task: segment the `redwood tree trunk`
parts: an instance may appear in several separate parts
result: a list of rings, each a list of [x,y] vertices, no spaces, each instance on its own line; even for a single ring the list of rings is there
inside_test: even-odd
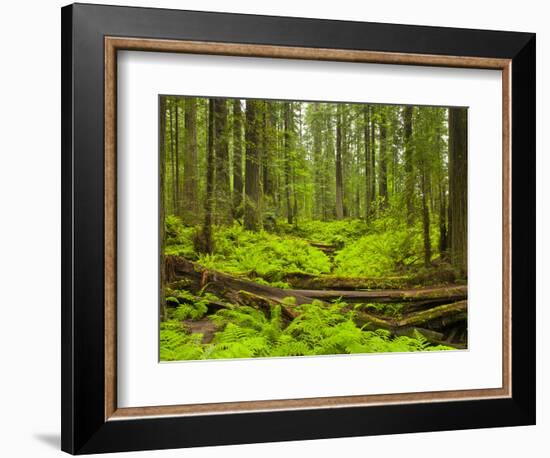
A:
[[[404,157],[405,165],[404,163],[405,171],[405,196],[407,211],[407,222],[408,226],[412,226],[414,222],[414,182],[415,178],[413,174],[413,156],[412,133],[412,122],[413,106],[406,106],[404,110]]]
[[[166,176],[166,118],[167,114],[165,97],[160,97],[160,114],[159,137],[159,150],[160,160],[159,183],[160,194],[159,205],[159,243],[160,247],[159,252],[159,286],[160,317],[163,321],[167,318],[166,314],[165,291],[166,275],[164,250],[165,252],[165,221],[166,191],[165,174]]]
[[[259,133],[261,117],[260,102],[252,100],[247,100],[246,105],[246,122],[245,129],[246,151],[245,178],[244,226],[246,229],[256,231],[261,229],[260,188],[260,166],[259,162],[260,137]]]
[[[288,224],[293,224],[293,207],[291,197],[291,177],[292,173],[291,164],[291,159],[293,140],[292,106],[290,102],[284,102],[284,164],[285,192],[286,196],[287,218]]]
[[[214,171],[215,167],[214,144],[214,100],[210,98],[208,108],[208,128],[207,151],[206,178],[205,212],[205,216],[202,235],[202,241],[201,246],[198,247],[200,251],[207,253],[213,253],[212,225],[213,217],[214,195]]]
[[[380,133],[380,146],[379,169],[379,196],[381,199],[381,203],[382,207],[387,207],[387,200],[387,132],[386,117],[384,112],[382,108],[381,114],[380,127],[379,125]]]
[[[365,169],[365,221],[369,223],[372,212],[371,203],[372,199],[371,190],[372,189],[371,184],[373,177],[373,173],[371,157],[372,151],[371,152],[370,124],[371,120],[370,113],[370,107],[366,104],[363,109],[364,135]]]
[[[232,216],[231,212],[232,206],[230,189],[229,160],[229,147],[227,123],[227,104],[225,99],[214,99],[214,128],[215,132],[214,137],[215,161],[215,176],[216,184],[215,188],[216,202],[216,219],[219,224],[226,225],[230,225],[232,221]]]
[[[343,188],[343,179],[342,156],[342,116],[341,105],[338,105],[337,110],[336,140],[336,177],[335,175],[336,183],[335,182],[336,190],[336,218],[339,220],[343,219],[344,215]]]
[[[199,211],[198,198],[198,168],[197,145],[197,107],[196,98],[189,98],[185,100],[185,132],[184,173],[182,209],[182,219],[185,224],[192,225],[197,224]]]
[[[467,110],[463,108],[449,108],[449,231],[448,238],[451,263],[463,276],[467,276]]]
[[[243,192],[242,155],[242,115],[241,100],[237,99],[233,101],[233,214],[235,218],[242,210],[239,210],[242,204]]]

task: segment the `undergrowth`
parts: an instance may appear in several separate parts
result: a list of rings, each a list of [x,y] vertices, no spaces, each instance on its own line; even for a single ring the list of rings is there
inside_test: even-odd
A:
[[[166,241],[165,254],[170,255],[178,255],[197,262],[206,268],[243,276],[278,287],[289,287],[284,281],[285,275],[289,273],[302,273],[314,275],[329,273],[331,269],[330,259],[320,250],[312,246],[306,241],[293,236],[282,236],[264,231],[254,232],[245,230],[237,223],[230,227],[216,227],[214,231],[214,250],[212,254],[199,254],[195,249],[193,242],[197,228],[183,226],[177,217],[169,216],[166,220]]]
[[[344,276],[367,277],[381,277],[395,275],[401,275],[419,271],[424,265],[424,247],[422,226],[420,222],[408,227],[391,217],[386,217],[378,220],[369,227],[369,231],[364,235],[348,244],[338,252],[335,258],[335,274]],[[438,233],[435,228],[431,231],[432,261],[437,260]]]
[[[203,334],[189,332],[185,324],[180,321],[179,307],[168,321],[161,323],[160,336],[160,360],[167,361],[205,359],[305,356],[384,352],[403,352],[449,350],[453,348],[441,345],[431,345],[419,332],[413,337],[400,336],[396,337],[384,330],[368,331],[358,327],[353,320],[353,310],[348,310],[345,303],[332,304],[330,307],[322,306],[316,300],[311,303],[296,307],[300,314],[287,325],[282,318],[280,306],[272,308],[269,318],[261,311],[251,307],[243,306],[231,309],[223,309],[205,318],[216,324],[219,329],[210,343],[203,343]]]
[[[410,228],[398,218],[390,213],[367,225],[363,220],[319,221],[302,221],[295,226],[279,220],[271,232],[263,230],[258,232],[247,231],[236,222],[232,227],[214,227],[214,251],[210,254],[199,254],[194,245],[199,227],[185,227],[177,217],[171,215],[166,218],[165,254],[182,256],[208,268],[246,277],[259,282],[282,288],[289,288],[284,278],[293,274],[307,274],[316,276],[330,273],[339,276],[375,278],[424,273],[428,285],[430,275],[437,274],[437,266],[425,269],[422,225],[419,220]],[[432,262],[438,262],[438,229],[434,226],[431,231]],[[332,247],[333,254],[329,256],[315,244],[322,244]]]

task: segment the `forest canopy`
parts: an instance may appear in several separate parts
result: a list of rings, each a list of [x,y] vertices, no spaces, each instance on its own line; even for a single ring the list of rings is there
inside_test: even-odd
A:
[[[467,220],[467,108],[160,96],[161,281],[161,360],[284,356],[464,348],[466,340]]]

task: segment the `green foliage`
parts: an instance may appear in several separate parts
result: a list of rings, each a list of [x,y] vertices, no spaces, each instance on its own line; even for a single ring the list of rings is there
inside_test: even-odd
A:
[[[296,226],[287,223],[283,221],[278,222],[277,227],[280,233],[297,236],[315,242],[323,243],[340,247],[349,242],[355,240],[364,235],[367,229],[365,222],[357,219],[351,220],[344,220],[323,222],[318,220],[310,220],[302,221]]]
[[[203,302],[199,301],[194,304],[183,304],[178,306],[173,313],[173,318],[179,321],[190,319],[197,320],[201,318],[207,313],[207,306]]]
[[[201,359],[203,355],[203,349],[201,344],[202,334],[186,334],[185,329],[181,324],[175,321],[162,322],[160,328],[160,361],[190,360]]]
[[[202,318],[207,313],[209,300],[220,300],[214,295],[207,292],[199,296],[196,296],[185,290],[169,290],[166,292],[170,295],[165,299],[168,306],[168,318],[173,320],[182,321],[187,319],[198,320]]]
[[[379,219],[370,226],[368,234],[345,246],[337,255],[335,259],[336,267],[335,274],[363,277],[379,277],[406,273],[413,268],[417,269],[422,265],[424,250],[422,224],[418,222],[410,228],[391,215]],[[436,230],[432,230],[432,246],[437,246],[438,239]]]
[[[179,218],[169,214],[165,219],[165,255],[171,255],[182,256],[192,260],[196,258],[196,253],[193,242],[194,237],[196,230],[194,227],[188,227],[184,226]]]
[[[386,330],[368,331],[358,328],[353,319],[353,311],[344,303],[336,303],[327,307],[316,301],[299,306],[299,316],[286,326],[282,320],[280,307],[274,307],[267,318],[262,311],[247,306],[231,309],[223,309],[208,317],[220,328],[211,343],[201,343],[202,334],[187,334],[185,329],[174,320],[161,324],[161,360],[217,359],[325,355],[382,352],[405,352],[435,350],[447,350],[452,348],[439,345],[434,347],[418,332],[412,337],[394,337]]]
[[[280,288],[289,288],[293,280],[306,279],[311,287],[320,287],[339,277],[358,277],[345,283],[364,289],[365,285],[414,286],[452,282],[467,275],[449,250],[448,236],[460,234],[465,206],[456,204],[458,196],[466,197],[466,184],[456,179],[462,167],[449,167],[450,162],[458,164],[460,152],[448,147],[461,135],[450,128],[448,108],[276,101],[225,101],[167,96],[161,99],[161,125],[162,193],[166,255],[182,256],[204,267]],[[209,275],[206,286],[202,278],[177,279],[176,269],[167,269],[166,278],[176,280],[166,292],[166,321],[161,326],[161,360],[320,355],[350,353],[444,350],[449,347],[431,345],[422,334],[399,338],[383,330],[375,331],[357,328],[353,314],[362,309],[397,318],[402,314],[402,304],[367,304],[319,303],[299,305],[290,297],[282,302],[299,313],[290,323],[277,307],[268,312],[231,304],[212,314],[212,301],[222,301],[205,293],[216,275]],[[430,239],[430,246],[424,247],[424,231]],[[236,296],[220,291],[229,302]],[[452,250],[461,250],[454,239]],[[333,279],[313,278],[329,274]]]
[[[224,228],[218,228],[215,233],[215,252],[211,255],[200,255],[198,261],[205,267],[235,274],[245,275],[251,278],[260,278],[270,282],[280,282],[286,273],[306,273],[316,275],[330,272],[330,261],[326,255],[318,249],[311,246],[305,241],[296,238],[282,237],[262,231],[258,232],[247,231],[235,223],[232,227]]]

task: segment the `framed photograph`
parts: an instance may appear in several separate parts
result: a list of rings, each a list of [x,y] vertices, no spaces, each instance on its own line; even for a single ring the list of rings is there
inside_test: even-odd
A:
[[[76,4],[62,8],[62,449],[77,454],[535,424],[535,34],[525,33]]]

